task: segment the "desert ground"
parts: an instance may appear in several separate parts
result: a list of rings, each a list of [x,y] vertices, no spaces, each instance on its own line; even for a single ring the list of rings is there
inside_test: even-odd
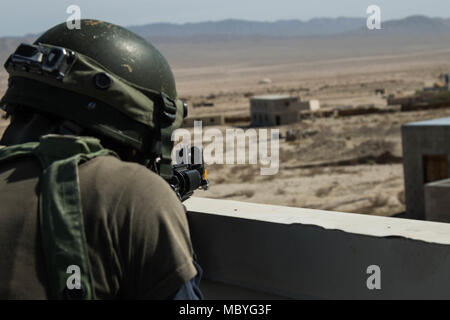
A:
[[[270,39],[266,38],[175,41],[159,41],[155,43],[172,65],[180,97],[186,99],[190,106],[190,116],[210,114],[235,115],[249,115],[249,96],[269,93],[299,95],[303,100],[318,99],[323,109],[344,105],[372,104],[381,108],[386,107],[386,99],[374,92],[376,88],[385,88],[387,94],[406,94],[433,84],[441,75],[450,71],[450,35],[436,37],[352,37],[290,38]],[[288,129],[314,133],[292,141],[280,140],[280,169],[276,175],[260,176],[259,165],[236,165],[214,164],[207,167],[211,186],[209,190],[196,192],[196,196],[367,214],[392,216],[404,211],[404,194],[401,137],[401,125],[408,122],[450,116],[450,108],[435,110],[364,115],[341,118],[325,118],[307,119],[295,124],[279,127],[283,137]],[[0,71],[0,93],[5,92],[7,75]],[[207,101],[213,107],[193,107]],[[4,119],[0,124],[0,131],[8,124]],[[270,79],[270,83],[259,84],[262,79]],[[357,161],[362,158],[371,159],[364,162]],[[221,125],[220,130],[224,131],[226,127]]]

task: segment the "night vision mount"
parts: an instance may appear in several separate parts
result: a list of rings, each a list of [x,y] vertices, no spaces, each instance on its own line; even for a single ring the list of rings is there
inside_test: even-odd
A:
[[[69,72],[76,59],[76,54],[72,51],[61,47],[53,46],[47,46],[40,44],[35,45],[21,44],[5,63],[5,68],[11,66],[14,68],[18,68],[23,71],[47,75],[51,76],[59,80],[63,80],[64,76]]]

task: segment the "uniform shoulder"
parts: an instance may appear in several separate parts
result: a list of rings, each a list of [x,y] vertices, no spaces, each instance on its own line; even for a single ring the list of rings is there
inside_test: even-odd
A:
[[[142,165],[136,163],[121,161],[120,159],[110,156],[101,156],[81,165],[80,168],[80,178],[81,188],[100,195],[117,200],[117,196],[121,198],[122,202],[135,203],[141,201],[145,203],[149,206],[155,207],[180,202],[166,181],[158,175]]]
[[[99,157],[80,166],[80,181],[87,239],[98,256],[105,254],[104,248],[108,248],[107,253],[113,252],[113,258],[109,258],[112,264],[117,263],[117,269],[123,271],[124,286],[122,290],[134,297],[149,299],[165,298],[177,291],[181,286],[197,274],[192,259],[193,250],[190,238],[187,216],[182,204],[167,182],[150,170],[139,164],[124,162],[112,157]]]

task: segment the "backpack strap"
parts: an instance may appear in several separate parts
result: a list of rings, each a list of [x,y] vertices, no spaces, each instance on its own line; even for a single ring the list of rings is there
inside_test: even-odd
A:
[[[56,135],[48,135],[41,138],[39,143],[29,143],[0,149],[0,161],[27,155],[36,155],[40,161],[43,171],[41,176],[39,202],[40,226],[49,284],[48,292],[51,299],[95,299],[95,295],[92,274],[89,259],[83,220],[78,170],[78,165],[99,156],[118,156],[113,152],[103,148],[98,139],[87,137],[80,137]],[[81,288],[69,290],[67,285],[69,276],[68,268],[74,266],[79,269]]]
[[[30,142],[32,143],[28,143],[6,147],[0,149],[0,162],[12,160],[17,158],[26,156],[31,155],[33,150],[38,144],[37,142]]]

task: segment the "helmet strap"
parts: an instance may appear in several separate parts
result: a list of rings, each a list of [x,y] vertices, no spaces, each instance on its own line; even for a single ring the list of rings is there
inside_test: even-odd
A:
[[[173,131],[177,129],[181,126],[183,119],[184,114],[183,103],[180,99],[175,101],[171,99],[166,95],[162,92],[161,97],[163,108],[163,119],[162,124],[169,123],[167,126],[161,125],[161,156],[159,169],[159,173],[162,177],[166,179],[170,179],[173,175],[173,171],[171,155],[173,147],[172,135]]]

